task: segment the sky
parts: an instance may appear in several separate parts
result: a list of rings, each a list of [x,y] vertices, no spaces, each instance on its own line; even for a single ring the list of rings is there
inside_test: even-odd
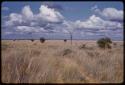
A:
[[[119,1],[112,1],[108,2],[104,1],[98,2],[100,1],[73,1],[75,2],[63,1],[53,1],[49,2],[37,1],[29,2],[31,1],[19,2],[9,2],[5,1],[7,2],[2,2],[2,8],[1,6],[2,16],[1,20],[2,22],[1,31],[2,39],[39,39],[40,37],[44,37],[47,39],[69,39],[70,37],[69,33],[72,33],[73,39],[98,39],[102,37],[109,37],[113,40],[123,40],[123,3]]]

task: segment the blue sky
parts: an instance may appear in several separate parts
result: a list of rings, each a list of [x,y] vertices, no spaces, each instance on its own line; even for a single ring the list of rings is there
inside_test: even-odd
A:
[[[60,2],[62,1],[56,2],[36,2],[30,2],[26,1],[28,2],[3,2],[2,5],[2,38],[5,39],[9,39],[18,38],[16,39],[25,38],[25,39],[32,38],[39,39],[40,36],[45,37],[51,39],[60,39],[69,38],[68,33],[69,31],[72,32],[74,40],[75,39],[96,39],[101,37],[108,36],[115,40],[123,40],[123,3],[121,2],[110,2],[101,2],[92,1],[90,2],[85,1],[81,2]]]

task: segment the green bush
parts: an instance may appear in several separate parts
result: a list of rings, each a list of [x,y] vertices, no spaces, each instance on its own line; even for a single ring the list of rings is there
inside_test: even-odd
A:
[[[111,45],[110,45],[112,42],[110,38],[106,37],[104,38],[102,38],[97,41],[97,43],[100,48],[105,48],[103,49],[107,48],[111,49]]]

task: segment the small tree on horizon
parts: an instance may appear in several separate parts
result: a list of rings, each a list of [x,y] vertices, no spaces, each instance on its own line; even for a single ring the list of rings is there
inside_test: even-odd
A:
[[[32,43],[34,40],[35,39],[31,39]]]
[[[13,41],[16,41],[16,39],[13,39]]]
[[[64,42],[67,42],[67,39],[64,39]]]
[[[45,42],[45,38],[43,37],[41,37],[40,40],[41,43],[44,43]]]

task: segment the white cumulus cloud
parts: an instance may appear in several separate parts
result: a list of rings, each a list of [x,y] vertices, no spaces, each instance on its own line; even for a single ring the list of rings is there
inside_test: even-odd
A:
[[[123,11],[122,10],[118,10],[114,8],[105,8],[101,13],[101,15],[107,18],[107,19],[114,20],[123,20]]]
[[[102,10],[99,9],[97,5],[94,6],[90,9],[95,11],[94,12],[100,15],[106,19],[113,21],[123,21],[123,10],[119,10],[115,8],[110,8],[112,7],[108,8],[105,8]]]
[[[34,14],[31,9],[29,5],[27,5],[22,8],[22,12],[20,14],[18,13],[12,13],[9,15],[9,19],[4,22],[6,23],[4,23],[6,27],[13,27],[18,29],[16,30],[27,31],[33,31],[35,32],[46,31],[42,29],[45,29],[46,25],[48,25],[48,23],[52,24],[57,23],[62,23],[64,17],[60,14],[61,13],[57,11],[52,8],[49,8],[45,5],[41,5],[40,9],[39,7],[39,12],[38,14]],[[36,28],[38,29],[33,29]]]
[[[98,15],[93,15],[91,16],[86,20],[85,21],[79,20],[74,21],[66,20],[64,16],[58,11],[53,8],[49,8],[49,7],[45,5],[41,5],[39,9],[39,13],[38,14],[34,14],[29,5],[27,5],[23,7],[21,12],[19,13],[12,13],[9,15],[9,19],[5,21],[5,26],[7,26],[9,28],[14,28],[16,31],[21,32],[58,32],[67,33],[72,32],[79,29],[110,29],[123,28],[123,23],[107,20],[97,16]],[[98,10],[98,6],[95,5],[92,9],[92,10],[96,10],[102,15],[108,18],[110,15],[110,19],[116,19],[116,18],[120,19],[120,17],[118,17],[119,14],[119,11],[113,11],[117,13],[117,17],[112,14],[108,11],[112,9],[107,9],[105,8],[102,12],[99,8]]]
[[[16,31],[25,32],[41,32],[39,31],[45,32],[44,28],[40,27],[36,27],[24,26],[17,26],[16,29]]]
[[[29,19],[33,19],[33,13],[29,5],[25,6],[22,10],[22,13],[25,18]]]
[[[41,5],[40,9],[39,7],[40,13],[38,14],[38,18],[41,18],[46,21],[51,22],[60,22],[63,18],[63,16],[57,11],[52,8],[49,8],[45,5]]]
[[[92,17],[91,15],[89,19],[85,21],[81,21],[79,20],[75,22],[76,27],[81,28],[95,28],[99,29],[112,28],[122,28],[122,24],[118,22],[107,21],[102,19],[101,18],[96,16],[97,15],[92,15]]]
[[[11,13],[9,16],[9,20],[5,22],[5,25],[8,26],[12,26],[23,22],[22,15],[15,13]]]

